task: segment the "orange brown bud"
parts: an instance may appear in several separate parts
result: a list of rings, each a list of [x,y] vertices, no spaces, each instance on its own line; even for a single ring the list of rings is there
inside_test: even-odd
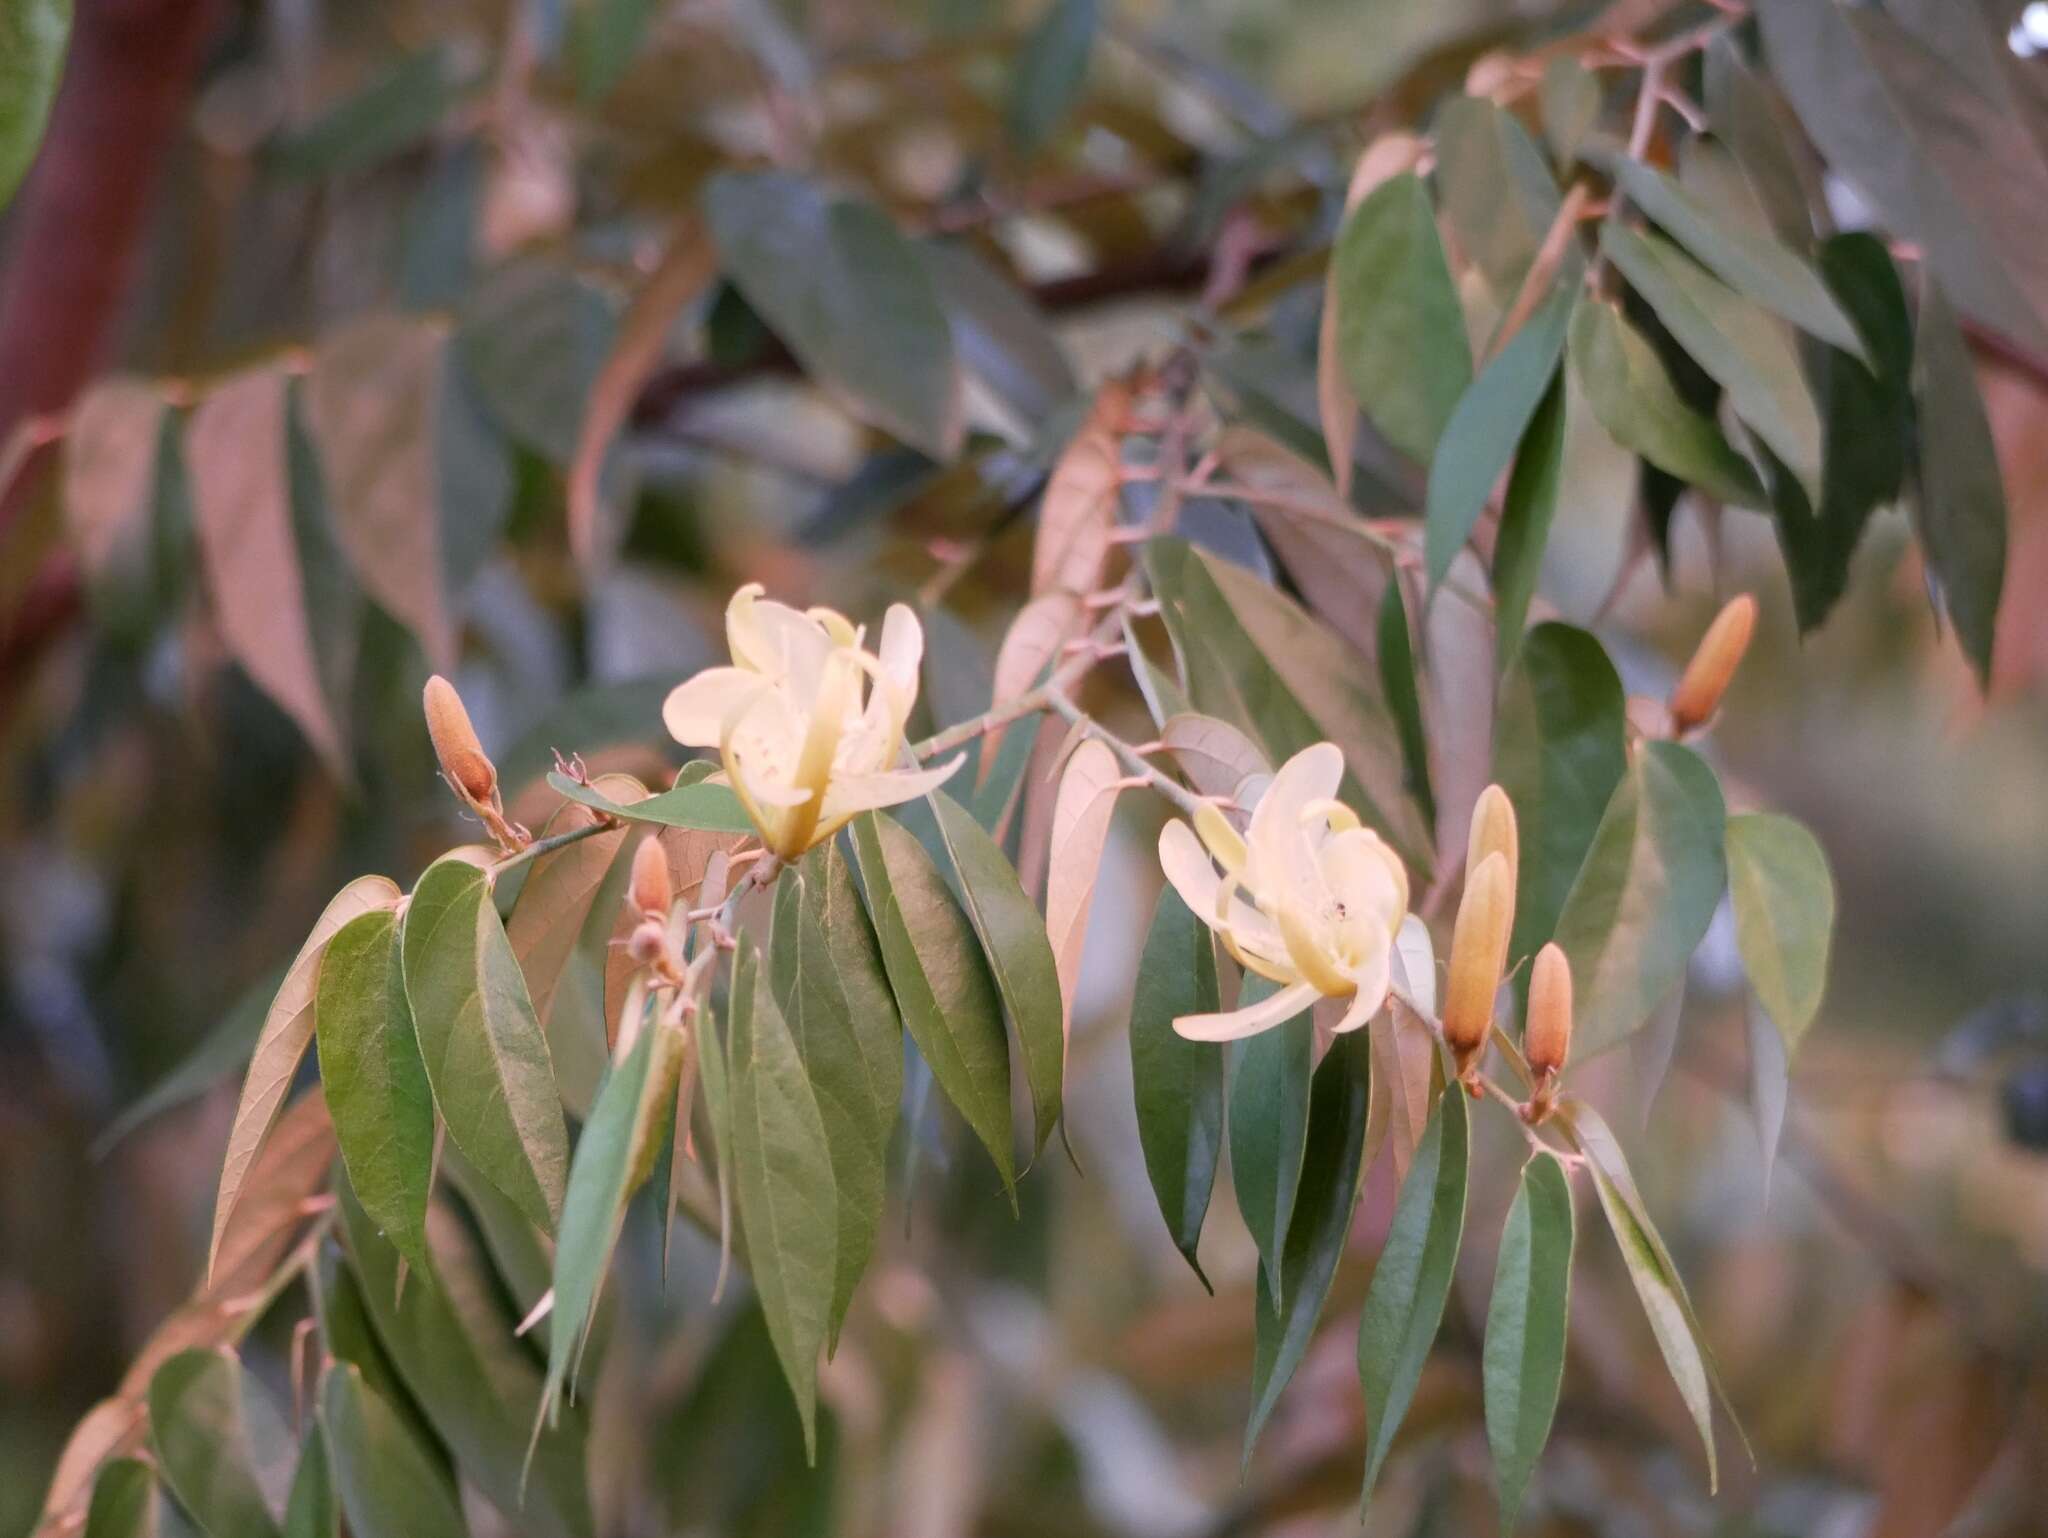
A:
[[[1568,1055],[1572,1030],[1573,986],[1569,962],[1561,947],[1554,942],[1546,944],[1535,958],[1530,977],[1524,1047],[1529,1066],[1540,1082],[1553,1076],[1563,1069]]]
[[[673,902],[673,884],[666,851],[658,837],[649,836],[643,839],[636,850],[631,870],[630,899],[632,906],[645,918],[665,919]]]
[[[632,930],[627,943],[627,953],[636,964],[645,965],[655,962],[668,953],[668,933],[666,924],[655,918],[645,918]]]
[[[1516,890],[1518,875],[1518,834],[1515,810],[1504,789],[1499,784],[1489,784],[1475,802],[1469,827],[1466,872],[1468,881],[1488,855],[1501,852],[1507,864],[1510,893]]]
[[[1462,1067],[1483,1049],[1491,1032],[1495,1000],[1505,963],[1512,921],[1513,889],[1505,856],[1497,851],[1486,856],[1467,881],[1454,926],[1442,1023],[1444,1034]]]
[[[1703,724],[1713,716],[1742,660],[1753,634],[1758,609],[1754,597],[1743,593],[1724,606],[1708,628],[1669,699],[1674,733],[1682,734]]]
[[[484,806],[495,803],[498,784],[497,771],[484,750],[456,689],[438,673],[429,679],[424,689],[423,704],[429,734],[444,775],[461,796],[473,805]]]

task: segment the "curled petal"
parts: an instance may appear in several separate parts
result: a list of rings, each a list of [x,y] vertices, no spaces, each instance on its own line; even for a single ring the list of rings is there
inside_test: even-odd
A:
[[[1353,969],[1351,979],[1354,990],[1351,1005],[1335,1028],[1339,1034],[1355,1030],[1366,1024],[1384,1006],[1391,991],[1392,935],[1382,926],[1367,950],[1365,960]]]
[[[1331,925],[1321,922],[1317,913],[1294,902],[1282,901],[1276,917],[1289,957],[1301,975],[1325,996],[1344,996],[1353,991],[1353,984],[1347,972],[1339,966],[1332,943]]]
[[[734,662],[792,690],[798,701],[807,704],[814,694],[825,662],[835,645],[825,627],[811,617],[784,604],[761,597],[761,584],[746,584],[734,594],[727,611],[727,636]]]
[[[835,775],[826,792],[822,821],[834,829],[858,813],[905,802],[926,794],[944,783],[964,761],[963,754],[942,765],[926,769],[894,771],[859,775]]]
[[[751,704],[757,694],[769,686],[760,675],[738,666],[706,669],[671,690],[663,706],[663,721],[674,738],[683,745],[693,747],[719,747],[727,719]]]
[[[1297,983],[1257,1002],[1234,1011],[1184,1016],[1174,1020],[1174,1031],[1185,1039],[1217,1042],[1241,1039],[1280,1025],[1311,1006],[1319,994],[1314,987],[1306,983]]]
[[[1348,935],[1358,935],[1362,944],[1364,932],[1354,927],[1361,923],[1373,924],[1391,933],[1407,910],[1408,890],[1405,868],[1387,845],[1373,831],[1360,828],[1341,833],[1329,840],[1321,852],[1322,869],[1332,895],[1345,913],[1339,927]]]

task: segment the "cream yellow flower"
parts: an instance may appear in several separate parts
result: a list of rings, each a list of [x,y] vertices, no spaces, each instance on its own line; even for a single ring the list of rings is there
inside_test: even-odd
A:
[[[1279,769],[1254,806],[1248,830],[1241,838],[1219,812],[1206,807],[1194,824],[1172,821],[1161,832],[1159,851],[1164,874],[1190,909],[1216,932],[1244,968],[1281,985],[1271,996],[1235,1011],[1176,1018],[1175,1030],[1185,1038],[1212,1041],[1239,1039],[1283,1023],[1325,996],[1352,1000],[1335,1030],[1345,1033],[1365,1025],[1387,999],[1391,978],[1391,950],[1409,904],[1408,876],[1397,854],[1336,797],[1345,769],[1339,748],[1323,742],[1299,752]]]
[[[922,628],[910,608],[894,604],[885,615],[878,652],[865,650],[862,635],[845,617],[824,607],[801,611],[764,598],[759,583],[737,590],[727,609],[727,635],[734,666],[706,669],[673,690],[663,706],[664,723],[680,744],[720,750],[727,777],[770,852],[793,861],[861,812],[909,801],[943,783],[962,759],[929,769],[901,769],[905,723],[916,699],[923,646]]]

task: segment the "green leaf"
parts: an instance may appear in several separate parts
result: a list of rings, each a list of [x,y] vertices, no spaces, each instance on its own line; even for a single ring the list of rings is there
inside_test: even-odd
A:
[[[579,1138],[569,1176],[553,1270],[554,1303],[544,1401],[550,1413],[559,1402],[565,1384],[572,1385],[585,1349],[597,1298],[607,1274],[630,1194],[646,1178],[652,1157],[640,1158],[649,1141],[666,1128],[656,1117],[672,1117],[682,1046],[679,1030],[656,1019],[654,1004],[637,991],[628,997],[628,1010],[637,998],[643,1005],[632,1043],[614,1062],[601,1087]]]
[[[542,1428],[527,1471],[528,1445],[542,1412],[543,1372],[530,1350],[512,1334],[516,1322],[505,1310],[503,1285],[486,1264],[467,1226],[445,1202],[429,1209],[428,1240],[434,1264],[428,1272],[413,1271],[399,1287],[400,1257],[364,1212],[346,1181],[341,1182],[339,1209],[346,1250],[361,1285],[356,1291],[390,1364],[466,1477],[523,1533],[538,1538],[589,1538],[594,1529],[585,1475],[586,1433],[579,1409],[565,1406],[554,1429]]]
[[[1719,1480],[1713,1432],[1712,1397],[1719,1396],[1734,1423],[1734,1411],[1721,1384],[1681,1278],[1642,1201],[1623,1152],[1604,1120],[1588,1105],[1575,1101],[1560,1107],[1566,1127],[1592,1167],[1595,1188],[1660,1349],[1706,1449],[1711,1489]],[[1737,1422],[1737,1432],[1747,1450],[1747,1442]]]
[[[1571,280],[1558,285],[1465,392],[1444,431],[1431,466],[1425,508],[1427,567],[1432,588],[1441,583],[1470,537],[1498,480],[1516,454],[1516,448],[1558,373],[1578,284]]]
[[[1558,1157],[1539,1152],[1524,1166],[1500,1241],[1484,1339],[1483,1366],[1485,1416],[1499,1497],[1502,1533],[1513,1533],[1526,1485],[1546,1443],[1559,1398],[1566,1353],[1574,1222],[1569,1180]]]
[[[425,1222],[434,1142],[433,1101],[406,997],[396,917],[390,910],[377,910],[352,919],[330,941],[320,967],[316,1006],[322,1084],[342,1157],[365,1209],[413,1266],[426,1268]]]
[[[416,884],[401,929],[404,981],[425,1068],[448,1136],[484,1175],[541,1227],[551,1233],[561,1210],[568,1158],[567,1136],[547,1045],[491,896],[487,873],[457,858],[444,858],[428,868]]]
[[[1617,185],[1642,212],[1734,290],[1811,335],[1860,357],[1863,345],[1854,327],[1809,263],[1763,229],[1717,216],[1676,180],[1645,162],[1620,157],[1609,163]]]
[[[1821,461],[1821,421],[1789,333],[1780,322],[1749,303],[1674,246],[1653,234],[1639,235],[1620,224],[1609,223],[1602,236],[1602,248],[1675,339],[1711,378],[1723,386],[1735,411],[1807,485],[1818,485]]]
[[[1058,333],[1032,297],[977,254],[969,243],[924,241],[918,248],[946,311],[961,364],[1029,423],[1043,426],[1061,406],[1075,399],[1079,386]]]
[[[340,1511],[325,1438],[317,1428],[309,1428],[302,1439],[298,1466],[287,1502],[281,1538],[339,1538]]]
[[[970,923],[954,901],[944,879],[913,834],[892,819],[869,813],[852,822],[854,845],[887,975],[906,1027],[942,1087],[986,1147],[1008,1190],[1015,1192],[1008,1051],[999,999]]]
[[[123,1457],[110,1460],[101,1467],[95,1479],[83,1529],[83,1538],[158,1538],[164,1531],[177,1532],[181,1526],[174,1513],[168,1513],[153,1468],[139,1457]]]
[[[1570,54],[1554,57],[1546,67],[1539,90],[1539,109],[1542,128],[1553,158],[1560,168],[1568,168],[1577,158],[1579,149],[1598,120],[1603,98],[1598,77]]]
[[[743,946],[735,963],[729,1041],[729,1092],[733,1169],[750,1268],[772,1340],[804,1422],[807,1454],[814,1456],[818,1358],[829,1331],[834,1294],[836,1243],[835,1183],[825,1126],[796,1045],[769,989],[757,986],[759,962],[751,947]]]
[[[1197,1248],[1213,1188],[1224,1130],[1224,1054],[1213,1045],[1184,1040],[1173,1029],[1174,1018],[1217,1011],[1220,1007],[1214,946],[1209,932],[1169,885],[1162,889],[1138,966],[1129,1027],[1132,1079],[1138,1133],[1149,1180],[1173,1242],[1205,1287],[1213,1290],[1199,1263]]]
[[[710,181],[702,201],[727,277],[816,379],[845,397],[858,415],[937,459],[951,459],[962,434],[960,385],[949,323],[930,276],[913,247],[884,212],[865,202],[833,198],[794,174],[725,172]]]
[[[1799,822],[1784,815],[1758,813],[1729,817],[1725,833],[1729,883],[1741,955],[1760,1000],[1793,1051],[1817,1012],[1824,994],[1835,909],[1835,890],[1825,856],[1815,837]]]
[[[1361,1505],[1367,1509],[1380,1472],[1414,1392],[1441,1319],[1454,1275],[1465,1215],[1469,1137],[1465,1094],[1455,1085],[1442,1092],[1402,1187],[1362,1310],[1357,1359],[1368,1419],[1367,1459]]]
[[[4,210],[34,159],[59,85],[71,22],[72,0],[11,0],[0,12],[0,212]]]
[[[1033,1154],[1041,1152],[1061,1113],[1066,1049],[1058,976],[1045,921],[1024,891],[1007,857],[975,818],[941,790],[929,796],[943,844],[958,875],[962,904],[976,933],[1017,1041],[1035,1111]]]
[[[1988,687],[2006,556],[2006,502],[1994,442],[1967,345],[1939,283],[1923,271],[1913,370],[1913,391],[1919,414],[1920,482],[1916,504],[1919,535],[1937,588],[1964,651]]]
[[[1833,237],[1820,248],[1821,270],[1865,338],[1871,369],[1846,353],[1829,348],[1810,360],[1824,416],[1821,494],[1817,510],[1798,478],[1777,473],[1769,477],[1773,508],[1801,631],[1819,626],[1846,589],[1851,561],[1872,512],[1899,499],[1914,433],[1912,395],[1913,333],[1902,284],[1885,243],[1866,231]]]
[[[90,1155],[98,1160],[135,1130],[157,1116],[202,1096],[249,1063],[270,1006],[286,973],[277,968],[244,991],[220,1019],[171,1070],[133,1100],[96,1136]]]
[[[1436,183],[1446,221],[1460,245],[1497,293],[1510,296],[1521,282],[1556,215],[1560,201],[1557,185],[1539,148],[1515,116],[1489,99],[1462,95],[1451,98],[1436,117],[1431,131],[1436,150]]]
[[[1573,374],[1600,423],[1617,443],[1663,470],[1724,501],[1744,506],[1765,506],[1764,490],[1752,466],[1730,446],[1716,425],[1681,400],[1666,369],[1651,346],[1609,302],[1587,296],[1575,307],[1569,346]]]
[[[1497,672],[1506,673],[1523,643],[1526,617],[1539,580],[1548,538],[1557,507],[1566,439],[1567,392],[1563,379],[1555,379],[1522,434],[1503,503],[1503,511],[1495,543],[1492,577],[1495,595]]]
[[[338,1363],[323,1374],[320,1391],[320,1422],[332,1456],[335,1485],[353,1538],[468,1538],[458,1492],[445,1467],[421,1448],[401,1415],[366,1385],[358,1368]]]
[[[1306,1010],[1285,1023],[1228,1045],[1228,1129],[1233,1181],[1240,1212],[1260,1256],[1270,1298],[1285,1295],[1284,1245],[1302,1178],[1310,1107],[1314,1035],[1311,1014]],[[1279,989],[1271,980],[1247,972],[1240,995],[1240,1007],[1267,997]]]
[[[650,24],[659,9],[658,0],[577,0],[570,12],[568,41],[580,101],[587,105],[598,103],[609,97],[632,64],[645,39]]]
[[[1418,805],[1426,824],[1433,825],[1436,814],[1413,643],[1401,584],[1398,578],[1389,581],[1383,595],[1376,624],[1376,660],[1382,692],[1394,719],[1402,751],[1405,786]]]
[[[1520,844],[1518,888],[1510,956],[1515,961],[1532,954],[1553,937],[1557,922],[1614,793],[1626,772],[1625,699],[1620,679],[1600,642],[1592,634],[1561,623],[1547,622],[1529,630],[1502,685],[1495,737],[1493,774],[1517,810]]]
[[[210,1538],[274,1538],[278,1531],[276,1512],[259,1478],[259,1468],[289,1440],[280,1417],[259,1389],[252,1389],[236,1356],[225,1349],[191,1348],[166,1359],[151,1378],[147,1393],[152,1444],[160,1472],[183,1508]]]
[[[460,66],[455,48],[436,43],[401,55],[359,89],[311,120],[276,136],[264,147],[267,166],[284,175],[298,177],[341,175],[368,168],[426,140],[477,81],[476,75]]]
[[[556,771],[547,776],[550,788],[576,802],[622,820],[714,832],[745,834],[755,831],[738,798],[728,786],[703,782],[682,782],[667,791],[630,803],[616,802],[599,791]]]
[[[485,411],[506,435],[554,465],[566,467],[573,461],[585,405],[612,347],[618,323],[615,306],[602,292],[574,277],[534,262],[511,267],[473,294],[460,315],[455,338],[456,354]]]
[[[1791,109],[1774,82],[1765,79],[1747,62],[1732,35],[1724,34],[1706,49],[1705,100],[1715,136],[1734,157],[1773,230],[1795,251],[1806,247],[1814,236],[1813,207],[1819,199],[1820,168]]]
[[[1317,741],[1334,740],[1345,752],[1348,772],[1338,794],[1391,841],[1413,871],[1428,870],[1433,841],[1409,793],[1399,731],[1385,704],[1366,688],[1364,661],[1328,628],[1260,578],[1177,539],[1160,537],[1146,545],[1146,567],[1175,647],[1186,664],[1194,708],[1234,724],[1261,746],[1275,765]]]
[[[1726,809],[1713,771],[1691,750],[1665,741],[1647,744],[1617,785],[1557,921],[1555,937],[1569,959],[1575,984],[1576,1038],[1580,1057],[1590,1056],[1630,1036],[1683,977],[1688,960],[1705,934],[1728,880],[1723,844]]]
[[[1370,1095],[1369,1034],[1362,1030],[1338,1037],[1314,1075],[1309,1106],[1307,1149],[1301,1181],[1286,1235],[1282,1290],[1276,1300],[1266,1270],[1258,1273],[1252,1408],[1242,1458],[1248,1467],[1255,1441],[1309,1347],[1348,1239],[1363,1172],[1363,1153]]]
[[[1010,138],[1020,155],[1029,156],[1044,146],[1065,117],[1073,110],[1085,89],[1089,61],[1100,22],[1100,0],[1052,0],[1017,52],[1005,120]]]
[[[1418,176],[1406,173],[1389,178],[1365,198],[1344,224],[1336,244],[1338,343],[1346,380],[1365,415],[1395,447],[1427,464],[1473,372],[1463,312],[1441,243],[1429,194]]]

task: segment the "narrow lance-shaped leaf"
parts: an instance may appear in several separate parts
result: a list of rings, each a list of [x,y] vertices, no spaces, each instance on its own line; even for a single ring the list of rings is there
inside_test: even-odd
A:
[[[807,1452],[814,1457],[818,1358],[829,1332],[836,1262],[836,1190],[824,1123],[800,1057],[770,990],[758,985],[759,961],[750,947],[742,947],[735,968],[728,1053],[730,1133],[736,1192],[747,1241],[749,1266],[775,1348],[803,1419]]]
[[[1308,1133],[1314,1037],[1311,1015],[1306,1011],[1290,1020],[1229,1046],[1228,1130],[1234,1188],[1240,1212],[1259,1252],[1269,1300],[1285,1295],[1284,1246],[1301,1181]],[[1270,980],[1247,972],[1240,995],[1240,1005],[1251,1004],[1279,990]]]
[[[551,1233],[560,1212],[568,1161],[567,1135],[545,1039],[494,904],[486,872],[457,858],[444,858],[428,868],[416,884],[402,927],[403,975],[427,1075],[449,1137],[489,1179],[538,1225]]]
[[[1205,1287],[1211,1286],[1198,1261],[1197,1246],[1211,1197],[1224,1131],[1224,1054],[1215,1045],[1184,1040],[1172,1029],[1175,1017],[1216,1012],[1220,1008],[1216,960],[1211,935],[1169,884],[1162,889],[1138,967],[1129,1027],[1131,1065],[1137,1128],[1149,1180],[1173,1242]]]
[[[1339,1037],[1313,1076],[1304,1171],[1285,1240],[1284,1286],[1276,1298],[1264,1269],[1259,1272],[1254,1322],[1256,1338],[1252,1406],[1242,1455],[1247,1466],[1259,1433],[1308,1350],[1348,1238],[1363,1171],[1363,1153],[1370,1095],[1369,1044],[1363,1031]]]
[[[83,1538],[153,1538],[178,1531],[176,1514],[165,1512],[165,1497],[160,1490],[154,1469],[140,1458],[120,1457],[104,1463],[95,1479],[84,1521]]]
[[[1010,863],[992,837],[957,803],[941,790],[930,797],[941,839],[957,873],[964,907],[981,945],[1017,1041],[1035,1111],[1033,1153],[1041,1151],[1061,1113],[1066,1041],[1061,975],[1048,934],[1048,926],[1023,890]],[[1052,872],[1049,876],[1048,908],[1071,872],[1062,864],[1080,861],[1080,852],[1062,849],[1056,810]],[[1093,887],[1093,867],[1085,874]]]
[[[1558,500],[1565,446],[1568,390],[1562,379],[1555,379],[1521,436],[1504,499],[1493,559],[1497,672],[1506,674],[1522,642],[1529,605],[1535,593]]]
[[[435,1135],[433,1101],[406,996],[396,917],[382,908],[354,918],[330,939],[320,966],[315,1008],[322,1082],[341,1155],[364,1208],[415,1268],[430,1265],[424,1232]]]
[[[1787,1051],[1794,1049],[1817,1013],[1825,990],[1836,895],[1824,852],[1811,833],[1792,817],[1757,812],[1727,819],[1726,849],[1738,944],[1753,987],[1784,1038]]]
[[[1648,744],[1617,786],[1557,921],[1556,937],[1570,961],[1575,982],[1577,1055],[1584,1057],[1616,1044],[1635,1031],[1683,976],[1688,960],[1704,936],[1726,885],[1725,808],[1714,772],[1691,750],[1665,741]]]
[[[1520,285],[1553,222],[1560,203],[1560,192],[1539,148],[1514,114],[1488,98],[1465,95],[1451,97],[1437,114],[1432,125],[1437,161],[1435,181],[1446,224],[1496,294],[1511,296]]]
[[[219,1259],[223,1239],[263,1145],[274,1125],[315,1031],[316,984],[321,957],[328,942],[348,922],[367,911],[394,909],[401,895],[397,886],[382,876],[364,876],[350,883],[328,903],[286,974],[264,1018],[229,1133],[209,1249],[209,1275]]]
[[[729,786],[696,780],[681,781],[667,791],[627,803],[616,800],[597,787],[581,783],[557,772],[548,774],[550,788],[576,802],[610,816],[624,820],[712,832],[747,833],[754,831],[741,803]]]
[[[325,1437],[317,1426],[310,1426],[302,1437],[299,1461],[287,1502],[281,1538],[339,1538],[340,1508]]]
[[[446,1469],[422,1448],[401,1416],[366,1384],[357,1367],[338,1363],[323,1374],[320,1391],[320,1422],[332,1454],[336,1488],[351,1531],[358,1538],[468,1538],[458,1492]]]
[[[250,1385],[238,1360],[230,1351],[196,1348],[172,1356],[158,1368],[148,1387],[151,1435],[158,1466],[180,1503],[212,1538],[276,1538],[278,1514],[259,1479],[258,1468],[289,1440],[277,1411]]]
[[[1524,1166],[1500,1241],[1483,1348],[1485,1416],[1501,1510],[1502,1532],[1512,1534],[1527,1483],[1547,1440],[1558,1401],[1566,1352],[1574,1220],[1569,1181],[1558,1157],[1539,1152]]]
[[[1014,1187],[1007,1045],[998,998],[971,927],[930,859],[912,833],[889,817],[868,813],[851,824],[856,853],[888,978],[907,1029],[940,1084],[987,1149],[1008,1189]]]
[[[1465,1093],[1454,1087],[1443,1094],[1401,1191],[1361,1314],[1357,1357],[1368,1417],[1367,1463],[1361,1505],[1368,1507],[1380,1472],[1410,1402],[1440,1323],[1454,1275],[1465,1215],[1469,1137]]]
[[[1060,1066],[1063,1073],[1065,1043],[1071,1031],[1089,919],[1121,781],[1121,768],[1114,753],[1103,742],[1090,738],[1075,748],[1062,773],[1052,816],[1046,884],[1046,930],[1055,967],[1061,1012]]]
[[[1006,119],[1010,136],[1020,154],[1029,155],[1042,147],[1073,107],[1086,85],[1087,67],[1100,21],[1100,0],[1052,0],[1017,54]]]

